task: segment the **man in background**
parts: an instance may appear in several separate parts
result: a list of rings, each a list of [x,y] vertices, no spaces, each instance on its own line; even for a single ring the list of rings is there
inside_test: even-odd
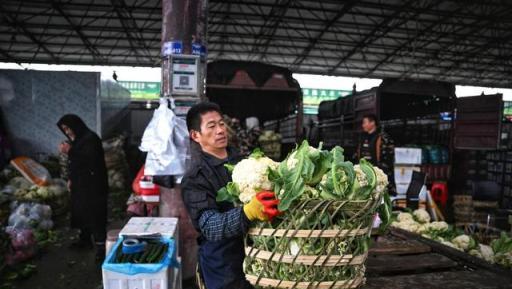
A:
[[[384,171],[388,177],[390,185],[389,186],[389,193],[394,195],[395,189],[393,173],[394,153],[394,143],[390,136],[382,130],[375,114],[368,114],[363,117],[362,124],[362,132],[357,151],[358,160],[363,158]]]

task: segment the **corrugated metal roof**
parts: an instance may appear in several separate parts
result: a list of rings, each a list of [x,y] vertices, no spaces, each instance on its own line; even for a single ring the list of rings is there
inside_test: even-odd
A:
[[[394,77],[444,80],[459,84],[505,87],[512,87],[512,1],[460,0],[408,0],[321,1],[305,0],[211,0],[209,4],[208,59],[213,60],[225,59],[259,61],[283,66],[299,73],[306,73],[379,78]],[[113,1],[81,0],[54,1],[36,0],[1,0],[0,5],[0,61],[7,62],[147,66],[160,66],[161,0],[119,0]]]

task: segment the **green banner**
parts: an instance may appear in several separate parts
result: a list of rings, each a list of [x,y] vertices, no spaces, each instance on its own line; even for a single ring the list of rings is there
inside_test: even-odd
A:
[[[319,104],[323,101],[336,99],[348,95],[353,91],[349,90],[339,90],[329,89],[307,88],[302,88],[303,96],[303,110],[305,114],[318,114],[318,108]]]
[[[160,82],[153,82],[131,81],[119,81],[118,83],[122,86],[130,91],[132,99],[158,99],[160,96]]]
[[[317,114],[319,105],[321,101],[337,99],[337,98],[346,96],[351,93],[351,90],[317,89],[319,88],[302,88],[303,98],[303,110],[305,114]],[[160,82],[127,81],[119,81],[119,84],[130,91],[132,99],[158,99],[160,95]]]

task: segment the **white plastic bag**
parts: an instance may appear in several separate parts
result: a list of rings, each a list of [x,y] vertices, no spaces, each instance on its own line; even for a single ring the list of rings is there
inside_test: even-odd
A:
[[[172,110],[168,108],[168,99],[161,99],[159,108],[155,110],[153,117],[144,132],[141,143],[140,150],[148,153],[147,154],[145,165],[145,175],[169,175],[180,176],[184,174],[186,169],[186,162],[189,157],[189,136],[185,121],[177,117]]]

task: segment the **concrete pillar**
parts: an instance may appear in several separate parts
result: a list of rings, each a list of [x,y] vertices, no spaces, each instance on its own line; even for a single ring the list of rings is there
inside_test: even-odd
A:
[[[207,0],[162,0],[162,46],[169,41],[178,41],[182,42],[182,54],[192,54],[192,43],[198,43],[207,46],[206,40],[207,26]],[[181,190],[178,186],[172,189],[162,188],[161,193],[161,198],[160,215],[163,217],[179,217],[179,232],[180,252],[182,260],[182,273],[184,279],[194,277],[196,268],[197,258],[197,240],[198,234],[193,227],[181,196]],[[163,58],[162,63],[162,81],[161,86],[162,96],[170,96],[169,89],[171,81],[168,69],[168,58]],[[206,66],[206,56],[204,56],[200,69],[202,71],[201,75],[204,79]],[[202,87],[198,90],[202,92],[201,98],[204,98],[204,81],[201,81]]]
[[[162,24],[162,47],[165,42],[174,41],[181,41],[183,45],[183,54],[192,54],[192,43],[196,43],[201,44],[207,47],[207,11],[208,0],[162,0],[163,15]],[[170,82],[167,63],[168,59],[163,59],[162,64],[162,96],[168,96]],[[206,55],[202,60],[201,68],[203,80],[206,74]],[[200,81],[203,86],[200,90],[202,93],[200,98],[205,98],[204,91],[204,81]]]

